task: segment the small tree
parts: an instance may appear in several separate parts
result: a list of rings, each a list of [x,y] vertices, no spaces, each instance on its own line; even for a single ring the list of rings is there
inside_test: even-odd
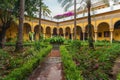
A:
[[[17,5],[15,5],[17,2],[17,0],[0,0],[0,19],[2,23],[1,27],[0,28],[1,29],[0,34],[0,48],[4,48],[5,38],[6,32],[8,28],[9,28],[15,17],[16,16],[17,8],[14,7]],[[15,13],[15,11],[16,11],[16,12]]]

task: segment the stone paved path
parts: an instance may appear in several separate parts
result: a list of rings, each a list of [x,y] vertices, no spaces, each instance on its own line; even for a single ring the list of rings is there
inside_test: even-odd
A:
[[[63,77],[62,70],[61,59],[59,50],[52,50],[48,55],[44,62],[40,65],[39,66],[35,71],[34,70],[31,76],[30,76],[28,80],[64,80]]]

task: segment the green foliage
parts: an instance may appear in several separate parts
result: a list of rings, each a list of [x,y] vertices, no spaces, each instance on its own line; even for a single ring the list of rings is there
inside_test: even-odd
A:
[[[120,72],[117,76],[117,80],[120,80]]]
[[[1,34],[0,39],[1,39],[5,38],[5,34],[8,28],[10,27],[11,23],[13,23],[13,21],[16,25],[16,19],[18,18],[19,14],[20,4],[20,0],[0,0],[0,15],[1,23],[3,24],[0,28],[1,29],[0,34]],[[48,7],[48,6],[45,5],[42,1],[43,0],[24,0],[25,2],[25,7],[24,5],[25,10],[25,14],[30,17],[34,17],[37,15],[35,13],[39,11],[39,9],[40,7],[45,15],[48,13],[49,15],[51,12]],[[4,41],[2,40],[0,40],[0,43],[3,43],[4,46]],[[33,41],[33,36],[32,39]],[[2,47],[1,45],[0,47]]]
[[[80,49],[81,48],[81,44],[80,40],[73,40],[71,44],[71,46],[73,49],[77,48],[75,49]]]
[[[11,56],[9,54],[1,49],[0,50],[0,60],[3,60],[9,58]]]
[[[62,44],[64,43],[64,38],[60,36],[55,36],[50,39],[50,43],[55,44],[53,43]]]
[[[30,59],[24,63],[21,67],[15,69],[11,72],[9,72],[11,73],[2,80],[24,80],[36,67],[37,66],[39,65],[39,61],[40,63],[43,59],[45,55],[46,56],[50,51],[52,47],[51,46],[47,46],[49,47],[43,49],[43,50],[39,52],[40,51],[36,51],[36,54],[32,57],[30,58],[32,59]],[[34,49],[33,48],[33,50],[34,50]]]
[[[40,50],[41,49],[41,45],[40,47],[41,44],[40,41],[36,41],[34,44],[34,49],[36,50]]]
[[[29,41],[25,42],[24,41],[23,46],[33,46],[34,44],[34,42],[27,42]],[[16,45],[15,42],[7,42],[6,41],[5,46],[15,46]]]
[[[100,41],[96,41],[95,43],[95,46],[106,46],[106,47],[111,45],[112,44],[108,41],[104,40]]]
[[[81,72],[82,72],[81,75],[83,75],[84,79],[87,80],[85,79],[94,80],[100,80],[100,79],[104,80],[108,80],[110,76],[109,75],[111,72],[112,68],[114,64],[113,64],[116,59],[120,54],[120,45],[118,44],[112,44],[112,46],[110,46],[110,45],[106,47],[107,46],[97,48],[96,50],[91,50],[87,47],[82,47],[80,51],[79,49],[79,52],[75,53],[77,52],[73,52],[73,49],[68,46],[67,47],[67,48],[69,52],[67,53],[73,53],[71,54],[74,61],[80,64],[77,64],[77,69],[78,67]]]
[[[36,41],[34,43],[34,49],[40,51],[43,47],[47,47],[44,42]]]
[[[71,41],[71,43],[68,43],[70,44],[66,46],[67,50],[71,53],[78,53],[81,47],[81,43],[80,40],[75,40]]]
[[[61,46],[60,49],[61,54],[62,58],[62,60],[64,67],[65,76],[66,80],[83,80],[82,76],[81,76],[80,72],[76,66],[76,65],[72,59],[72,57],[66,49],[65,46]]]
[[[70,39],[64,41],[64,45],[68,45],[71,44],[72,40]]]
[[[23,64],[23,59],[18,59],[20,58],[15,59],[13,58],[11,59],[9,64],[10,64],[8,68],[13,69],[19,67]]]

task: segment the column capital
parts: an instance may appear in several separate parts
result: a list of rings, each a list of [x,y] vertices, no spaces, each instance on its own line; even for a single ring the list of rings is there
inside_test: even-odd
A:
[[[110,28],[110,32],[113,32],[114,30],[114,28]]]
[[[98,32],[95,28],[94,32],[97,33]]]
[[[85,33],[85,31],[81,31],[84,33]]]

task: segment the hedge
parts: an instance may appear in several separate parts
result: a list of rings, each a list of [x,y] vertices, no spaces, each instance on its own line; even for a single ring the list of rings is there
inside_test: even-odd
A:
[[[66,80],[83,80],[83,76],[82,78],[80,71],[78,70],[76,65],[72,59],[72,56],[70,55],[65,47],[66,46],[61,46],[60,49],[62,59],[64,72],[65,72],[65,76]]]
[[[13,70],[10,74],[6,76],[3,80],[25,80],[25,78],[29,76],[32,72],[39,64],[50,51],[51,51],[52,47],[53,46],[47,46],[49,47],[45,48],[39,52],[37,52],[37,54],[29,60],[23,64],[23,66],[19,68]]]

